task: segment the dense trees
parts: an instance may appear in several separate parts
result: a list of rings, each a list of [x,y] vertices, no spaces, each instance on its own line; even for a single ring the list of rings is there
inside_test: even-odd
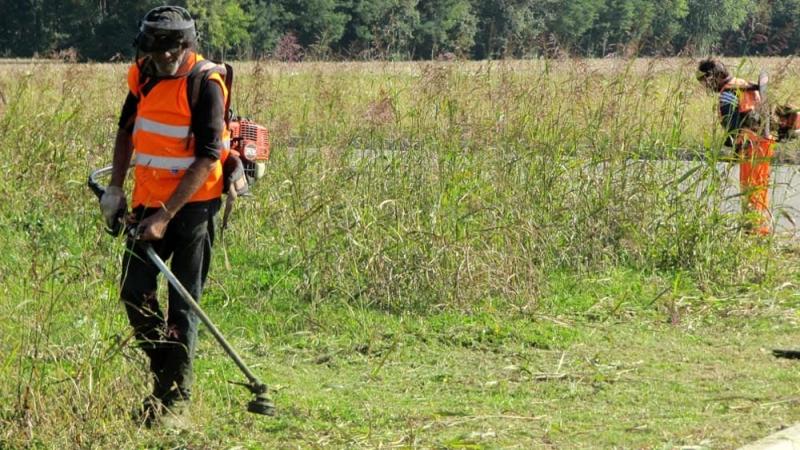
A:
[[[173,0],[177,4],[188,7],[197,18],[205,52],[217,57],[345,58],[424,59],[446,56],[477,58],[527,57],[555,52],[589,56],[624,55],[666,55],[715,51],[730,54],[792,55],[800,46],[800,0]],[[85,59],[106,60],[116,57],[129,57],[138,19],[151,7],[165,2],[161,0],[0,0],[0,56],[49,55],[67,50]]]

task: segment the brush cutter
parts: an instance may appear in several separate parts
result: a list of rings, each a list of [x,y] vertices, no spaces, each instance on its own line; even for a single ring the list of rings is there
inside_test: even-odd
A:
[[[256,397],[248,403],[247,410],[253,413],[271,416],[275,414],[274,405],[267,395],[268,388],[253,373],[201,308],[191,295],[166,265],[149,243],[143,241],[142,246],[151,261],[167,279],[169,283],[178,292],[206,326],[226,353],[236,364],[247,379],[248,383],[238,382],[233,383],[245,387]],[[96,181],[97,177],[112,173],[110,166],[93,171],[89,176],[88,186],[100,200],[104,192],[104,188]],[[115,224],[105,230],[111,235],[118,236],[123,228],[120,220],[119,225]],[[127,230],[128,235],[134,239],[138,239],[138,229],[130,226]]]

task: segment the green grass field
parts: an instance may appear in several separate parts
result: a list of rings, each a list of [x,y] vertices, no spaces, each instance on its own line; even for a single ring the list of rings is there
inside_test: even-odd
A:
[[[695,60],[638,60],[465,63],[238,63],[234,98],[238,111],[270,127],[273,147],[267,174],[254,189],[254,197],[240,202],[225,241],[230,269],[218,244],[203,304],[216,324],[270,387],[279,413],[271,419],[246,413],[247,391],[228,382],[243,379],[207,331],[201,331],[193,430],[179,434],[137,427],[128,415],[149,391],[145,362],[132,343],[117,287],[123,243],[102,233],[98,204],[84,184],[90,170],[109,164],[118,111],[126,94],[124,65],[0,64],[0,363],[0,448],[735,448],[800,420],[798,363],[773,359],[770,349],[800,347],[797,319],[800,248],[784,235],[755,240],[745,232],[741,215],[722,212],[724,177],[713,162],[729,156],[714,116],[715,100],[693,81]],[[751,80],[763,65],[773,74],[769,93],[777,102],[800,98],[800,65],[790,59],[727,61]],[[630,162],[641,158],[678,159],[688,155],[710,163],[641,169]],[[797,143],[787,143],[780,152],[796,153]]]

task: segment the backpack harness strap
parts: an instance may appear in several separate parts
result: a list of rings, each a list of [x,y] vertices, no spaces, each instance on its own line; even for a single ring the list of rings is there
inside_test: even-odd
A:
[[[230,110],[231,100],[231,92],[233,81],[233,68],[227,64],[217,64],[209,60],[203,60],[196,63],[188,76],[187,85],[187,90],[190,109],[194,111],[199,100],[201,89],[206,86],[212,73],[219,74],[224,81],[228,94],[224,109],[224,119],[226,124],[230,124],[231,114]],[[224,232],[228,227],[229,219],[239,193],[235,182],[231,182],[226,193],[226,200],[219,234],[227,266],[229,266],[224,241]],[[244,173],[241,162],[237,156],[230,154],[223,164],[225,181],[233,173],[233,178],[240,177],[244,180]],[[243,193],[247,191],[246,180]],[[232,173],[227,175],[228,170]]]
[[[224,81],[228,94],[224,107],[224,118],[227,124],[230,120],[231,91],[233,82],[233,68],[228,64],[217,64],[209,60],[202,60],[195,64],[188,76],[187,84],[187,91],[189,98],[189,106],[193,112],[199,99],[201,89],[207,84],[210,77],[213,73],[219,74]]]

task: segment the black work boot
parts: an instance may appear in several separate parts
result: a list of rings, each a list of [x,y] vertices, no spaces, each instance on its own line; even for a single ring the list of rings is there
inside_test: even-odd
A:
[[[187,399],[177,399],[168,403],[165,407],[163,414],[160,414],[158,426],[167,430],[181,431],[189,429],[192,425],[190,415],[190,401]]]
[[[151,395],[145,398],[140,407],[135,410],[132,415],[133,419],[138,425],[150,428],[161,428],[167,430],[181,431],[191,428],[190,407],[190,402],[188,398],[183,398],[172,391],[170,395],[164,399]]]
[[[160,419],[163,415],[166,409],[161,400],[151,395],[144,399],[140,407],[135,410],[132,415],[133,420],[139,425],[149,428],[153,427]]]
[[[170,386],[166,386],[156,380],[154,387],[154,393],[160,401],[162,408],[154,426],[168,430],[180,431],[190,428],[191,424],[189,412],[190,402],[190,395],[189,391],[181,389],[174,380]],[[162,382],[167,381],[162,378]]]

